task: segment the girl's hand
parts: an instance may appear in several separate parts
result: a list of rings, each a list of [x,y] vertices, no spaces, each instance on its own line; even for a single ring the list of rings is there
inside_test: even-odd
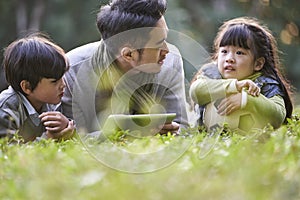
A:
[[[233,94],[221,100],[221,101],[217,107],[218,113],[218,114],[222,116],[227,115],[229,115],[235,111],[239,109],[241,109],[242,94],[241,92],[239,93]]]
[[[247,79],[244,80],[236,81],[236,87],[239,92],[241,92],[243,88],[246,88],[246,90],[248,94],[253,96],[256,97],[254,96],[259,96],[260,92],[260,88],[251,80]]]

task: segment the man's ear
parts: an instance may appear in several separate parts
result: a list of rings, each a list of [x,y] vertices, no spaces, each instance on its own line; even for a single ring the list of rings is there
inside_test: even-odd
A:
[[[121,57],[126,61],[130,63],[134,60],[134,50],[132,48],[128,47],[123,47],[121,50]]]
[[[23,80],[20,82],[20,86],[24,93],[28,95],[29,94],[32,92],[31,86],[29,82],[27,80]]]
[[[254,70],[257,71],[261,70],[263,67],[265,63],[265,58],[263,57],[258,58],[255,62],[255,65]]]

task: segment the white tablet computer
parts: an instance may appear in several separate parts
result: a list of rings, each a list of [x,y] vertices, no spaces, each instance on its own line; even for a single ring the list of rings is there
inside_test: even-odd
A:
[[[172,122],[176,116],[176,113],[164,113],[160,114],[139,114],[133,115],[117,114],[113,114],[108,117],[102,129],[102,132],[106,135],[112,134],[119,130],[129,130],[130,132],[134,132],[135,135],[143,135],[143,136],[152,134],[159,131],[158,127],[164,124]]]

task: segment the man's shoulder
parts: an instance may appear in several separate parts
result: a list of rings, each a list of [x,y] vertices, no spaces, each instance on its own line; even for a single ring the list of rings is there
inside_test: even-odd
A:
[[[91,58],[91,57],[97,49],[100,43],[100,41],[96,41],[98,42],[92,42],[75,48],[66,53],[66,55],[69,60],[70,67],[76,65],[81,62],[87,59]]]

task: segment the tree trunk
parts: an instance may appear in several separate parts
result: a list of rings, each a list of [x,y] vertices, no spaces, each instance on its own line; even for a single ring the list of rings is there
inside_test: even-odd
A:
[[[20,36],[31,31],[39,31],[40,29],[41,20],[44,13],[45,7],[45,1],[43,0],[37,0],[32,4],[30,4],[30,1],[26,0],[17,0],[17,4],[16,17],[17,15],[16,21],[17,31],[17,35]],[[31,15],[27,12],[31,11],[32,10]],[[30,8],[31,8],[33,9],[29,9]],[[30,15],[30,20],[29,18]]]

